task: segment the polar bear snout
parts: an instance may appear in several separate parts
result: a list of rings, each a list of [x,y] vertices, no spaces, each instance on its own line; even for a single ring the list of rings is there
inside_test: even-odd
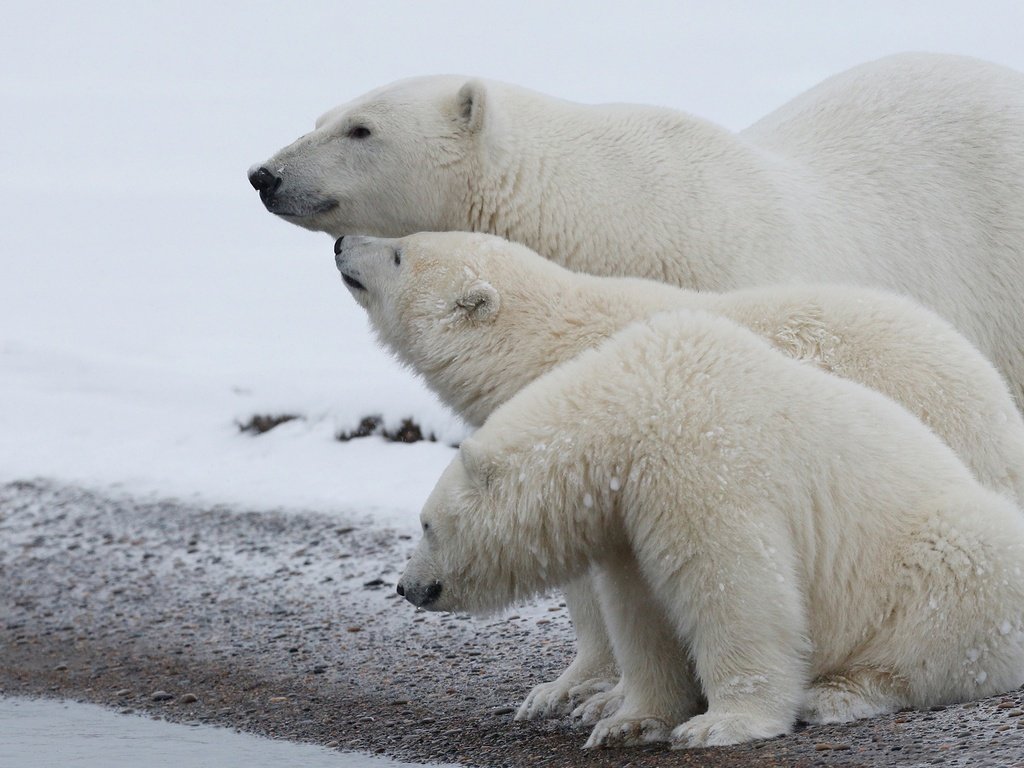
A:
[[[401,259],[390,240],[363,236],[343,235],[336,240],[334,246],[335,262],[345,284],[354,291],[367,291],[366,281],[368,277],[373,282],[384,259],[400,265]]]
[[[400,581],[396,588],[397,593],[401,596],[417,607],[426,608],[437,601],[443,590],[442,583],[435,581],[425,585],[417,582],[406,584]]]
[[[248,173],[248,178],[252,186],[260,195],[261,201],[266,205],[268,205],[278,187],[280,186],[282,179],[274,174],[265,167],[261,166],[253,166]]]

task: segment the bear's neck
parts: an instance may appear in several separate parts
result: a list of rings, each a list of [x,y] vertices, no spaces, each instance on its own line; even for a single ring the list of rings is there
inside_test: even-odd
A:
[[[453,228],[493,233],[524,244],[569,269],[602,275],[646,277],[697,290],[722,290],[769,281],[785,270],[777,255],[789,251],[791,238],[778,169],[761,153],[731,133],[702,120],[666,110],[638,107],[591,107],[556,101],[513,100],[481,137],[480,167],[471,172],[467,199],[459,202]]]

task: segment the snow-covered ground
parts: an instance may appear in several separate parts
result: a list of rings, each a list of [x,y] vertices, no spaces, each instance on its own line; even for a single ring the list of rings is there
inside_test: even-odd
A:
[[[384,82],[421,73],[460,72],[506,80],[579,101],[634,101],[676,106],[738,129],[829,74],[892,51],[923,49],[972,54],[1024,69],[1024,7],[1017,2],[944,2],[642,3],[310,2],[284,4],[186,0],[176,3],[21,3],[8,6],[0,36],[0,211],[0,480],[38,476],[145,493],[247,505],[365,512],[390,523],[409,526],[464,430],[415,380],[375,347],[364,318],[335,275],[330,238],[290,227],[266,213],[245,179],[245,170],[310,128],[318,113]],[[372,413],[392,424],[410,416],[442,442],[399,446],[374,438],[339,443],[333,436]],[[296,413],[305,417],[259,437],[240,434],[235,423],[257,413]]]

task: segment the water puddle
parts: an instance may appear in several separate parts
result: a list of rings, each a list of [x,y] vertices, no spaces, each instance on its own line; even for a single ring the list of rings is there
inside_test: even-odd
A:
[[[315,746],[268,739],[211,726],[190,726],[152,720],[140,716],[119,714],[95,705],[61,701],[0,698],[0,768],[183,768],[205,766],[220,768],[283,768],[291,765],[306,768],[409,768],[413,764],[357,753],[343,753]]]

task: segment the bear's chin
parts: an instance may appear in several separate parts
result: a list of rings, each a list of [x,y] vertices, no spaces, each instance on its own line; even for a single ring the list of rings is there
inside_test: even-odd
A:
[[[267,210],[293,224],[314,231],[332,232],[338,228],[337,223],[332,221],[333,217],[326,215],[335,211],[339,205],[338,201],[325,198],[303,198],[299,199],[289,198],[280,199],[274,198],[264,204]]]

